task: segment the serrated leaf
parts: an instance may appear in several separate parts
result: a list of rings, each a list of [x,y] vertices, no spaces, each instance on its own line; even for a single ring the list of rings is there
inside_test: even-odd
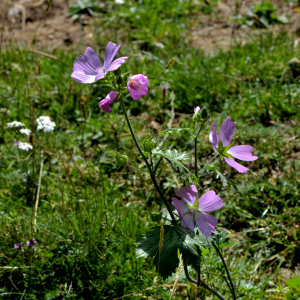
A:
[[[171,129],[167,129],[160,132],[159,131],[159,135],[168,134],[175,133],[179,133],[181,131],[187,131],[191,134],[193,134],[190,128],[173,128]]]
[[[222,230],[224,231],[215,231],[214,238],[215,241],[219,248],[220,249],[222,249],[230,246],[234,244],[235,243],[231,243],[229,238],[228,237],[228,231],[226,230]]]
[[[180,173],[184,173],[184,174],[188,173],[195,181],[197,181],[197,177],[187,168],[179,161],[191,161],[189,156],[187,152],[182,152],[179,150],[174,149],[172,150],[169,149],[165,151],[161,150],[158,150],[157,148],[152,150],[152,154],[155,155],[161,155],[166,158],[175,166],[179,168]]]
[[[157,226],[141,237],[137,239],[138,246],[136,252],[137,257],[147,257],[149,256],[154,257],[154,261],[159,272],[163,279],[165,279],[174,273],[179,263],[178,254],[178,249],[187,265],[191,265],[194,269],[198,267],[201,257],[201,252],[200,247],[205,248],[208,243],[204,241],[207,238],[196,235],[187,228],[180,225],[175,226],[165,225],[164,228],[164,232],[163,245],[159,254],[159,249],[161,226]]]

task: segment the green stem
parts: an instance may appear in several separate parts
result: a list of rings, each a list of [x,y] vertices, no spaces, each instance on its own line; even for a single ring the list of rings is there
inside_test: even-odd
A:
[[[155,176],[158,167],[163,158],[162,155],[156,164],[153,171],[153,172]]]
[[[159,187],[152,169],[140,146],[136,138],[131,125],[130,121],[128,117],[123,99],[119,96],[121,104],[127,123],[128,126],[133,139],[137,147],[147,166],[149,172],[153,183],[158,193],[162,199],[172,219],[172,223],[175,225],[177,225],[177,223],[172,211],[168,203]]]
[[[231,288],[231,292],[234,300],[236,300],[236,296],[234,286],[228,269],[223,256],[218,247],[215,243],[214,241],[212,242],[213,246],[220,257],[225,268],[226,272],[227,275],[230,283]]]
[[[195,155],[194,161],[195,167],[195,175],[196,177],[198,176],[198,172],[197,168],[198,170],[197,161],[197,140],[200,132],[202,128],[204,123],[202,122],[198,132],[195,138],[195,153],[194,151]]]
[[[192,278],[188,272],[187,266],[185,262],[184,263],[184,270],[187,280],[195,284],[197,284],[197,286],[201,286],[206,289],[208,290],[217,297],[222,300],[226,300],[221,294],[210,286],[200,280],[199,281]]]

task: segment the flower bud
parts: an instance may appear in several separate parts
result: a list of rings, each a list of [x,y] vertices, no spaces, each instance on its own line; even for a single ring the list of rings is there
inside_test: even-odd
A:
[[[199,106],[195,108],[194,109],[194,113],[193,120],[197,122],[203,122],[207,121],[207,120],[210,116],[209,110],[207,110],[204,106],[201,110]]]
[[[143,144],[144,150],[144,151],[149,152],[150,152],[156,147],[156,143],[155,139],[149,139],[151,138],[144,140]]]
[[[200,111],[200,116],[203,121],[206,121],[208,119],[210,115],[209,110],[207,110],[204,106]]]
[[[151,220],[154,222],[159,223],[162,217],[162,212],[158,212],[154,211],[156,212],[152,212],[150,215]]]
[[[117,152],[115,152],[115,161],[118,167],[120,167],[127,163],[128,157],[125,155],[123,155]]]

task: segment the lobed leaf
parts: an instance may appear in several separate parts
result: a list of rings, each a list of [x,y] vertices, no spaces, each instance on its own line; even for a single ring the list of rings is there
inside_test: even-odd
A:
[[[136,252],[137,257],[146,257],[150,256],[153,257],[158,271],[164,280],[165,279],[174,273],[179,263],[177,252],[179,251],[182,255],[183,259],[187,265],[191,265],[194,269],[199,265],[201,257],[201,248],[206,248],[210,247],[210,239],[205,238],[204,236],[196,235],[187,228],[180,225],[175,226],[165,225],[164,228],[164,232],[163,245],[159,254],[159,250],[161,226],[157,226],[136,240],[138,245]]]
[[[171,150],[169,149],[165,151],[157,149],[153,149],[152,154],[155,155],[161,155],[169,160],[173,166],[177,167],[179,169],[180,173],[184,173],[184,174],[188,173],[188,175],[192,177],[195,181],[198,181],[196,176],[186,167],[179,161],[191,161],[191,160],[188,153],[186,152],[181,152],[181,150],[177,150],[175,149]]]

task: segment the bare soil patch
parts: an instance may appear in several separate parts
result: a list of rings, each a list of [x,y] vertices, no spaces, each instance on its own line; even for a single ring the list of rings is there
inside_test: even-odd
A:
[[[4,30],[2,40],[3,45],[8,46],[15,43],[11,30],[12,29],[15,37],[20,46],[28,46],[32,44],[31,48],[49,52],[57,48],[70,48],[77,49],[80,37],[79,38],[80,27],[79,23],[74,23],[71,19],[66,16],[68,9],[68,4],[76,2],[76,0],[53,0],[52,4],[48,12],[45,13],[48,0],[0,0],[0,5],[2,12],[1,23],[5,22]],[[207,15],[200,13],[196,15],[190,32],[194,40],[193,46],[197,48],[202,48],[206,54],[211,54],[220,49],[227,50],[234,39],[243,42],[247,42],[249,35],[258,33],[263,29],[254,29],[248,28],[244,29],[236,25],[232,18],[236,14],[245,14],[251,9],[251,5],[256,1],[250,0],[240,0],[240,6],[238,10],[235,4],[236,0],[228,0],[224,1],[220,1],[214,6],[211,14]],[[290,21],[288,25],[280,25],[272,26],[271,30],[277,31],[284,26],[292,32],[300,33],[300,12],[297,7],[300,3],[286,3],[285,1],[275,0],[271,2],[278,8],[276,13],[279,17],[283,15],[289,18]],[[90,26],[84,26],[82,34],[82,46],[93,45],[94,28]],[[3,12],[6,11],[7,18],[3,21]]]

